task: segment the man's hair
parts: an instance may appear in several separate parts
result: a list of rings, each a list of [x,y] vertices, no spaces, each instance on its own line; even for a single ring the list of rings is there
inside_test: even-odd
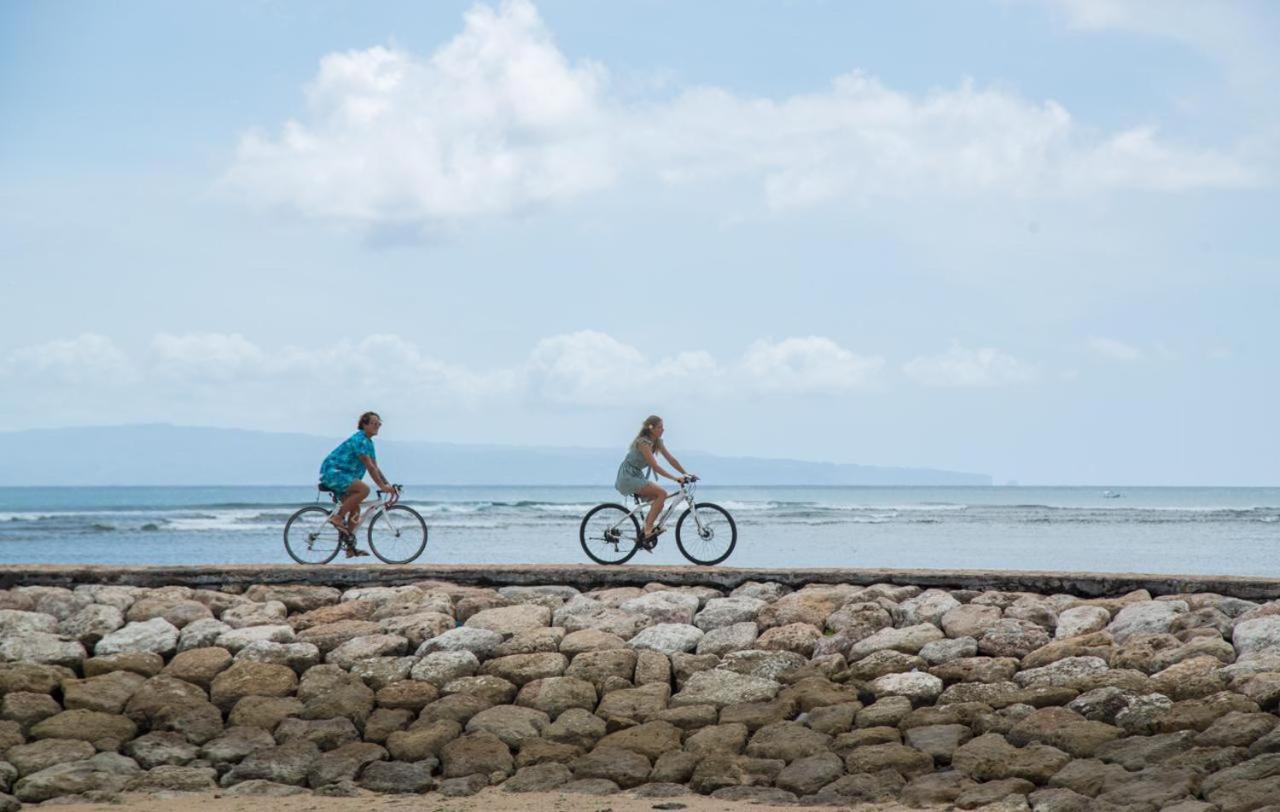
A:
[[[372,419],[376,417],[380,420],[380,415],[372,411],[368,411],[361,415],[358,422],[358,429],[363,429]]]

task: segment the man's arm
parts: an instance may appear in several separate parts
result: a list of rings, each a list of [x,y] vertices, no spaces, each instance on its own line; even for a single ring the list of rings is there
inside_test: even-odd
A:
[[[393,491],[393,486],[389,482],[373,458],[367,455],[361,455],[360,459],[380,489],[384,491]]]

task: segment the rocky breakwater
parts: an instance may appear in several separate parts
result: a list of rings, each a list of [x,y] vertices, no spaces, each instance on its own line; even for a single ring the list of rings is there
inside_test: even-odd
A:
[[[1159,597],[1140,592],[1105,599],[892,586],[816,585],[793,591],[776,583],[749,582],[729,592],[709,587],[620,587],[585,592],[563,585],[480,588],[433,581],[398,587],[254,586],[240,592],[94,585],[13,588],[0,598],[0,809],[65,798],[111,799],[124,792],[217,791],[228,795],[406,793],[468,794],[493,784],[507,791],[630,792],[653,798],[698,792],[718,798],[827,805],[896,802],[915,807],[1059,810],[1254,810],[1280,801],[1280,602],[1258,603],[1206,593]]]

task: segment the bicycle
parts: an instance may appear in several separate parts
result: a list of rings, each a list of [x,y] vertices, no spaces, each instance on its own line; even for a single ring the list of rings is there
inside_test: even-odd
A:
[[[678,519],[675,531],[676,543],[681,553],[694,564],[709,566],[722,562],[731,554],[736,545],[737,532],[735,522],[727,510],[713,503],[695,501],[694,494],[696,478],[687,477],[680,480],[678,489],[667,494],[668,504],[654,525],[654,537],[648,544],[641,542],[641,521],[647,514],[644,503],[637,498],[637,506],[630,510],[622,504],[606,503],[596,506],[585,515],[580,526],[580,544],[591,560],[603,565],[627,563],[640,548],[650,552],[656,547],[656,538],[665,528],[666,523],[677,507],[687,501],[689,505]],[[694,531],[687,540],[683,531],[691,516]],[[727,538],[727,545],[720,549]]]
[[[376,491],[379,500],[362,512],[346,538],[330,520],[338,510],[341,495],[321,485],[318,490],[329,495],[333,505],[330,509],[318,504],[302,507],[288,519],[284,529],[284,544],[289,555],[300,564],[328,564],[346,545],[355,545],[355,533],[364,520],[368,519],[367,537],[370,549],[377,558],[388,564],[406,564],[416,559],[427,547],[428,531],[425,521],[417,511],[405,505],[383,498],[390,492]],[[403,488],[399,485],[394,485],[397,493]]]

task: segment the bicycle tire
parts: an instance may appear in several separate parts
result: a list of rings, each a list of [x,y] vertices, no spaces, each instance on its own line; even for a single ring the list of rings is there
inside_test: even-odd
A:
[[[580,525],[580,543],[585,553],[595,562],[602,565],[621,565],[631,559],[639,549],[640,524],[634,514],[623,506],[615,503],[604,503],[595,507],[585,515]],[[596,554],[588,544],[588,524],[594,516],[607,511],[616,512],[617,516],[604,519],[606,527],[613,527],[612,521],[620,524],[629,517],[634,535],[628,538],[623,535],[616,541],[606,540],[603,534],[596,540],[606,547],[611,544],[625,545],[629,546],[629,550],[617,557],[604,558]]]
[[[290,516],[286,523],[283,533],[284,544],[287,552],[295,562],[305,565],[320,565],[327,564],[335,558],[342,546],[339,542],[337,529],[327,524],[331,512],[318,505],[311,505],[300,509]],[[303,545],[316,543],[317,537],[305,541],[299,534],[307,535],[310,531],[302,531],[300,524],[291,538],[290,531],[300,519],[309,514],[319,514],[315,517],[326,526],[319,526],[319,531],[326,531],[332,527],[332,550],[327,552],[328,540],[325,547],[318,550],[319,555],[305,558],[295,551],[295,541],[300,551],[306,549]]]
[[[700,558],[694,555],[685,545],[682,532],[685,522],[691,515],[694,509],[686,509],[681,515],[676,526],[676,540],[679,550],[688,560],[697,565],[708,566],[716,565],[726,560],[736,547],[737,533],[736,524],[729,512],[722,507],[713,503],[698,502],[695,509],[701,512],[717,514],[727,521],[730,532],[729,544],[722,554],[714,558]],[[700,533],[694,532],[700,541],[707,541]],[[690,539],[691,547],[694,539]]]
[[[367,531],[367,539],[371,550],[376,557],[387,564],[405,564],[413,561],[420,556],[427,547],[428,539],[428,527],[422,516],[415,510],[403,504],[395,504],[377,513],[370,522]],[[380,551],[374,536],[374,532],[380,520],[384,519],[390,512],[395,512],[398,517],[404,514],[403,518],[409,522],[411,526],[421,527],[421,541],[417,543],[411,555],[403,557],[395,557]],[[398,539],[402,530],[395,528],[392,524],[392,530]],[[414,541],[410,540],[410,545],[414,545]],[[386,524],[391,524],[388,519]]]

